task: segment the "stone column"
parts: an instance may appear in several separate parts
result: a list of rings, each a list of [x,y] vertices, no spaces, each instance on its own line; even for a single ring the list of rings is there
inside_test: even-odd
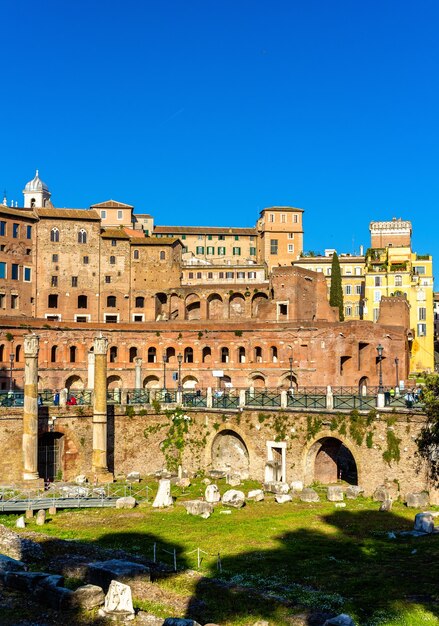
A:
[[[94,338],[94,353],[95,357],[93,413],[93,437],[92,468],[96,479],[100,481],[107,481],[112,479],[111,475],[108,471],[107,462],[107,360],[108,340],[104,337],[100,336]]]
[[[38,365],[39,337],[34,334],[24,335],[24,351],[25,361],[24,384],[23,436],[22,442],[23,454],[23,480],[27,481],[31,480],[35,480],[39,478],[38,469]]]
[[[87,389],[93,389],[94,387],[95,364],[95,359],[94,352],[90,351],[88,353],[88,374]]]
[[[135,361],[135,389],[141,389],[142,387],[142,374],[141,370],[142,366],[142,359],[140,358],[136,358]]]

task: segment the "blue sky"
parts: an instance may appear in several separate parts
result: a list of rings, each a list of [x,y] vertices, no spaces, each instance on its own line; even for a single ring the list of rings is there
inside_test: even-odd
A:
[[[82,207],[111,198],[135,205],[137,212],[152,212],[157,224],[254,225],[262,207],[280,204],[305,208],[305,249],[337,248],[339,252],[353,252],[369,242],[369,220],[402,217],[413,221],[415,250],[439,256],[438,218],[439,172],[438,70],[439,64],[438,1],[358,1],[160,0],[74,0],[1,0],[0,7],[2,30],[2,69],[0,187],[21,204],[23,186],[39,167],[41,177],[49,186],[55,206]]]

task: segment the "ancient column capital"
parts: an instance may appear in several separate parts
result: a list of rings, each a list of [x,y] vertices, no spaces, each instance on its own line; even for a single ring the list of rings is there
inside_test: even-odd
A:
[[[39,337],[35,334],[29,334],[24,336],[24,353],[25,357],[37,357],[39,350]]]
[[[142,365],[142,358],[138,358],[140,357],[136,358],[135,359],[135,363],[136,367],[141,367]]]
[[[105,355],[107,354],[108,346],[108,341],[107,337],[99,336],[94,338],[94,354],[97,355]]]

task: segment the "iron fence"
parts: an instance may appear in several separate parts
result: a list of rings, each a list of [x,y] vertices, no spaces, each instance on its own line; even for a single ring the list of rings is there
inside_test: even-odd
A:
[[[182,391],[182,402],[183,406],[188,407],[207,407],[207,392],[203,390],[199,390],[195,391]]]
[[[212,402],[212,408],[239,408],[239,394],[227,392],[217,391],[213,393]]]
[[[7,407],[24,407],[24,391],[0,391],[0,406]]]
[[[268,391],[270,390],[253,390],[255,391],[246,390],[245,397],[245,405],[251,407],[263,407],[268,406],[273,407],[277,407],[281,406],[281,395],[280,390]]]
[[[147,389],[128,389],[126,392],[126,400],[127,404],[132,405],[142,405],[150,403],[150,391]]]
[[[333,396],[333,409],[356,409],[363,410],[372,409],[376,408],[376,396],[364,395],[344,395],[338,394]]]
[[[288,392],[287,397],[287,407],[294,408],[326,408],[326,394],[319,394],[297,393],[292,394]]]

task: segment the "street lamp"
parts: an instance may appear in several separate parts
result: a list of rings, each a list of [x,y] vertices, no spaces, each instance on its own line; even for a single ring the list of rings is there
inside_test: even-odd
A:
[[[165,352],[163,355],[163,391],[165,392],[167,391],[166,384],[166,370],[167,356]]]
[[[12,391],[13,389],[13,370],[14,354],[12,353],[11,352],[9,356],[10,362],[10,374],[9,387],[9,391]]]
[[[378,354],[379,366],[379,384],[378,393],[383,393],[383,389],[382,368],[382,358],[384,347],[380,344],[379,344],[376,349]]]
[[[178,391],[180,394],[182,389],[181,380],[181,367],[183,359],[183,357],[181,353],[180,352],[177,356],[178,366]]]
[[[399,358],[397,357],[395,357],[394,362],[395,362],[396,374],[396,388],[400,387],[399,386],[399,373],[398,369],[399,363]]]
[[[293,365],[293,358],[291,355],[289,358],[290,377],[290,383],[289,385],[290,391],[292,390],[293,386],[292,369]]]

